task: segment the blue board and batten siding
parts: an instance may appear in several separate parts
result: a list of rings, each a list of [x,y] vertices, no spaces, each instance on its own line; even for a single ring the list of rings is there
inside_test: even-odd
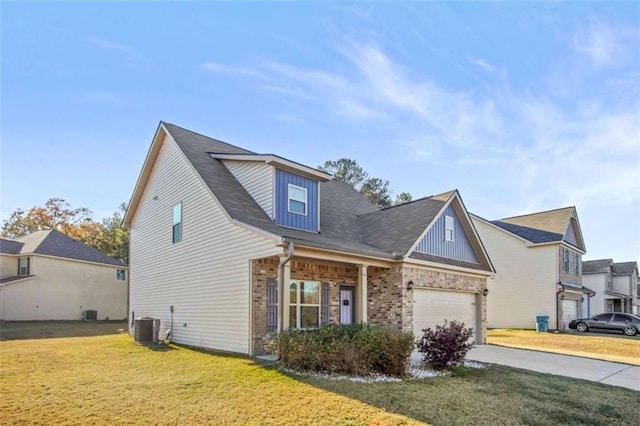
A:
[[[449,205],[416,247],[417,252],[456,260],[478,264],[479,262],[471,244],[465,233],[459,218],[452,205]],[[445,216],[452,216],[454,224],[454,241],[445,241]]]
[[[282,226],[315,232],[318,232],[319,225],[318,220],[318,183],[319,182],[278,169],[276,171],[276,223]],[[290,184],[307,189],[307,214],[303,215],[289,212],[288,205],[288,185]]]

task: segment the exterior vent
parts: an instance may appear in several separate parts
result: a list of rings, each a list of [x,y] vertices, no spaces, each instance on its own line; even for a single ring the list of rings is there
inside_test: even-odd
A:
[[[151,342],[155,343],[160,339],[158,338],[160,329],[160,319],[155,319],[151,317],[143,317],[139,318],[136,318],[135,321],[134,340],[138,342]]]
[[[95,310],[85,310],[83,314],[83,319],[87,321],[96,321],[97,319],[97,311]]]

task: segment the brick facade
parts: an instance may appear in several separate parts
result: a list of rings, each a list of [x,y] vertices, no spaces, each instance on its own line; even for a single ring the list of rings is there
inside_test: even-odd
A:
[[[478,294],[477,298],[480,302],[480,308],[482,329],[478,343],[486,343],[486,297],[480,296],[486,287],[486,278],[448,272],[398,265],[390,268],[368,267],[367,299],[368,323],[395,328],[406,331],[413,331],[413,290],[407,290],[407,282],[413,281],[413,288],[447,289],[471,292]],[[299,258],[295,258],[290,261],[291,279],[324,282],[330,283],[330,298],[329,319],[330,323],[338,323],[340,319],[339,288],[341,284],[358,284],[358,266],[354,264]],[[267,278],[276,278],[279,258],[274,257],[252,261],[252,291],[253,311],[252,315],[253,337],[253,354],[258,355],[265,353],[265,345],[272,336],[267,331]]]

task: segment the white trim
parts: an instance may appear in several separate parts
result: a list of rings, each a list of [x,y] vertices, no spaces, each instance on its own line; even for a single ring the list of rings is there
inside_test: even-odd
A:
[[[49,255],[30,252],[27,256],[34,257],[42,257],[47,258],[64,260],[95,265],[110,267],[120,269],[124,269],[129,270],[129,266],[125,265],[115,265],[104,263],[89,261],[78,259],[70,258],[59,256]],[[24,254],[20,255],[24,257]],[[15,256],[17,255],[12,255]]]
[[[287,190],[287,207],[288,213],[295,214],[302,216],[308,216],[308,192],[307,188],[303,187],[290,183],[288,183]],[[292,201],[298,202],[304,204],[304,213],[297,212],[290,209],[291,205],[290,202]],[[304,192],[304,201],[297,199],[292,196],[292,189],[296,190],[300,190]]]
[[[444,232],[444,241],[447,242],[455,242],[455,220],[453,216],[450,216],[446,214],[444,216],[445,219],[444,222],[445,231]],[[446,231],[450,231],[451,237],[449,240],[448,236],[448,232]],[[449,221],[451,226],[449,228]]]
[[[423,266],[432,269],[440,271],[454,271],[458,273],[463,273],[473,275],[475,276],[480,275],[488,277],[495,275],[495,272],[463,267],[462,266],[452,265],[437,262],[433,262],[419,259],[411,258],[403,260],[403,264],[406,265]]]
[[[261,162],[268,164],[272,164],[282,169],[290,171],[310,177],[316,180],[327,181],[332,180],[331,175],[293,161],[271,154],[262,155],[258,154],[232,154],[210,153],[210,156],[215,159],[224,160],[246,161]]]
[[[294,325],[289,324],[289,328],[302,329],[314,329],[318,327],[322,324],[322,282],[313,280],[307,280],[289,279],[287,289],[287,291],[290,295],[291,285],[295,283],[296,285],[296,316]],[[303,327],[298,328],[297,326],[301,318],[301,306],[313,307],[317,307],[318,311],[317,326],[313,327],[301,328]],[[301,303],[301,294],[300,283],[312,283],[317,285],[318,302],[317,304]],[[293,304],[289,299],[288,307],[285,311],[286,315],[290,315],[290,308]]]

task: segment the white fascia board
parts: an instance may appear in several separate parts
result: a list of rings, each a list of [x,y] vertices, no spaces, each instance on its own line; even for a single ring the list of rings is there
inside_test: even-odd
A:
[[[316,180],[323,181],[328,181],[332,179],[331,175],[290,160],[271,154],[264,155],[256,154],[228,154],[210,153],[211,157],[215,159],[222,160],[247,161],[258,162],[263,162],[267,164],[272,164],[282,169],[289,170],[304,175],[308,176]]]

